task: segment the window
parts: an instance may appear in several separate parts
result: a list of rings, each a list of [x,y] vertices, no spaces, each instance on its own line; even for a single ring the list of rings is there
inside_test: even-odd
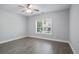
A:
[[[36,23],[36,33],[42,33],[47,34],[45,33],[49,34],[52,33],[52,20],[48,18],[49,19],[41,20],[37,20]]]

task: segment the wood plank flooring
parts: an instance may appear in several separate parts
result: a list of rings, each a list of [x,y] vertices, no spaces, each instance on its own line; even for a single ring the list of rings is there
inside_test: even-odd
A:
[[[1,44],[0,45],[0,54],[72,54],[73,53],[68,43],[65,43],[53,41],[46,40],[35,38],[31,38],[27,37],[29,38],[25,38],[13,41],[7,43]]]

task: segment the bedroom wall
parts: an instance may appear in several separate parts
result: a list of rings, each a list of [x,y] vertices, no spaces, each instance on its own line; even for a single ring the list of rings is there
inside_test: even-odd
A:
[[[51,12],[42,14],[29,17],[28,24],[29,24],[28,29],[28,36],[31,37],[45,38],[58,40],[63,41],[69,41],[69,8],[68,10],[64,10],[55,12]],[[42,20],[46,18],[51,18],[52,20],[53,27],[52,25],[53,28],[52,35],[46,34],[39,34],[35,33],[35,21],[39,19],[43,19]]]
[[[4,42],[8,40],[11,40],[16,38],[20,38],[26,36],[27,36],[27,20],[28,18],[24,16],[13,13],[7,12],[9,11],[0,10],[0,42]]]
[[[70,43],[72,48],[74,52],[75,53],[79,53],[79,4],[75,4],[71,6],[70,13]]]
[[[51,12],[38,15],[30,16],[28,17],[13,13],[2,10],[0,10],[0,42],[4,42],[9,40],[10,42],[11,39],[15,40],[13,39],[24,37],[38,37],[42,38],[53,39],[61,41],[69,41],[69,10],[58,11],[56,12]],[[36,34],[35,31],[35,20],[41,19],[45,19],[46,18],[51,18],[52,20],[53,27],[52,25],[53,28],[52,35],[44,34]]]

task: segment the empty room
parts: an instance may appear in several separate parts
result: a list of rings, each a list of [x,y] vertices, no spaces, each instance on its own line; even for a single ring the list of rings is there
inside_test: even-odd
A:
[[[78,35],[79,29],[79,5],[77,4],[0,4],[0,54],[78,54],[79,52],[79,33]]]

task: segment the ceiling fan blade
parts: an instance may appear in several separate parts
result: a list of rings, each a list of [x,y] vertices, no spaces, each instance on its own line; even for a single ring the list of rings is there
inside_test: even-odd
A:
[[[17,6],[23,8],[25,7],[21,5],[20,5]]]
[[[22,12],[25,12],[27,10],[22,10]]]
[[[37,9],[32,9],[35,11],[40,11]]]

